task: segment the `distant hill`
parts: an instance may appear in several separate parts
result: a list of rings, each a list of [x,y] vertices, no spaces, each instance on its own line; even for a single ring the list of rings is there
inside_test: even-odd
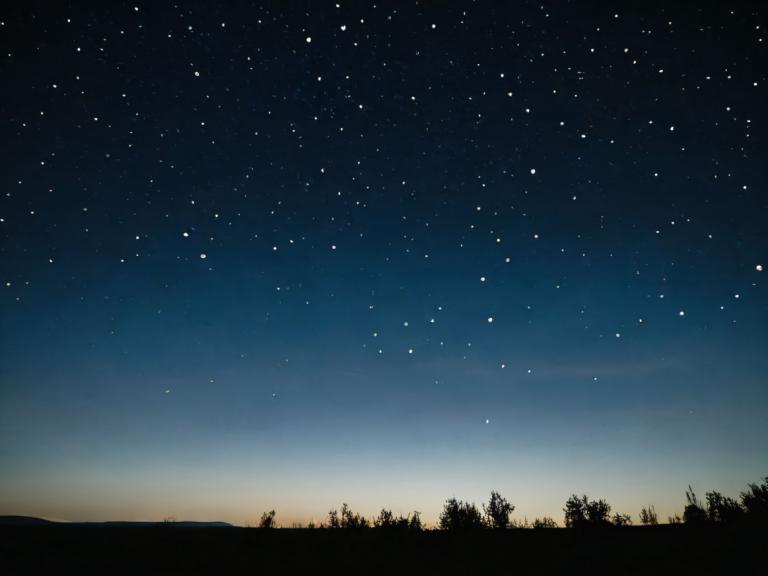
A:
[[[116,521],[94,522],[58,522],[34,517],[20,516],[0,516],[0,525],[11,526],[57,525],[88,526],[161,526],[184,527],[234,527],[230,523],[216,521],[210,522],[186,521],[164,522],[138,521]]]
[[[17,516],[0,516],[0,525],[38,525],[55,524],[55,522],[35,517]]]

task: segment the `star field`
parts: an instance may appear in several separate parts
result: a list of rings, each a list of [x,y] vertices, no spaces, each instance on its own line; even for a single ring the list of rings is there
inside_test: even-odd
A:
[[[764,474],[768,436],[766,234],[766,17],[761,3],[440,3],[122,3],[91,6],[28,4],[0,8],[2,187],[0,206],[0,463],[4,511],[71,519],[180,516],[246,522],[270,507],[295,520],[319,518],[342,499],[361,512],[419,509],[431,523],[445,496],[481,499],[492,488],[513,499],[519,514],[560,516],[560,503],[572,492],[604,495],[631,514],[654,501],[660,516],[675,509],[687,483],[706,482],[727,493]]]

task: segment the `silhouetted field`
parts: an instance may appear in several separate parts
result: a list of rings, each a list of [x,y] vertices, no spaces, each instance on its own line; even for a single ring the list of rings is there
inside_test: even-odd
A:
[[[237,528],[222,522],[177,522],[170,518],[160,523],[55,523],[43,519],[18,516],[0,516],[0,568],[3,574],[71,573],[128,574],[184,574],[333,572],[337,573],[440,574],[518,573],[557,574],[765,574],[768,561],[764,526],[768,526],[768,476],[759,484],[750,484],[737,500],[712,490],[702,502],[689,485],[682,517],[670,516],[668,524],[659,524],[654,506],[643,507],[640,512],[641,526],[633,526],[630,514],[612,513],[607,501],[574,494],[565,502],[563,529],[551,517],[537,518],[531,523],[510,520],[515,506],[494,490],[480,510],[474,503],[451,498],[446,500],[436,529],[426,531],[417,510],[403,517],[383,508],[376,518],[368,519],[343,504],[340,511],[332,508],[319,527],[276,529],[275,510],[263,513],[258,528]]]
[[[641,574],[762,574],[766,562],[765,535],[751,528],[719,525],[664,525],[582,530],[565,529],[456,531],[392,531],[380,529],[357,530],[225,528],[161,526],[152,527],[54,526],[0,527],[0,553],[3,574],[61,573],[142,574],[242,574],[314,572],[355,573],[466,573],[560,573]]]

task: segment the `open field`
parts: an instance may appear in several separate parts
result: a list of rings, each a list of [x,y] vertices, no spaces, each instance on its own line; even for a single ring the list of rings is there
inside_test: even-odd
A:
[[[72,570],[113,574],[257,574],[271,572],[323,571],[365,573],[530,573],[679,574],[759,574],[758,563],[766,564],[765,540],[757,531],[723,526],[690,527],[684,525],[583,530],[563,529],[485,531],[471,532],[303,529],[143,527],[52,526],[0,527],[0,552],[4,574],[59,573]]]

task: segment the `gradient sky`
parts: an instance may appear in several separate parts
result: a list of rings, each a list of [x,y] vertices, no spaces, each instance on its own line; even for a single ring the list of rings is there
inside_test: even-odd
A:
[[[768,473],[768,295],[763,267],[768,266],[765,7],[757,3],[551,3],[431,2],[115,3],[42,3],[5,3],[0,9],[0,143],[2,155],[0,217],[0,512],[71,520],[176,518],[252,523],[273,507],[280,523],[318,521],[344,501],[362,514],[419,510],[430,524],[449,496],[481,503],[494,488],[516,505],[515,518],[549,515],[560,521],[567,496],[584,492],[636,517],[641,506],[654,503],[661,519],[682,510],[686,486],[733,495]]]

